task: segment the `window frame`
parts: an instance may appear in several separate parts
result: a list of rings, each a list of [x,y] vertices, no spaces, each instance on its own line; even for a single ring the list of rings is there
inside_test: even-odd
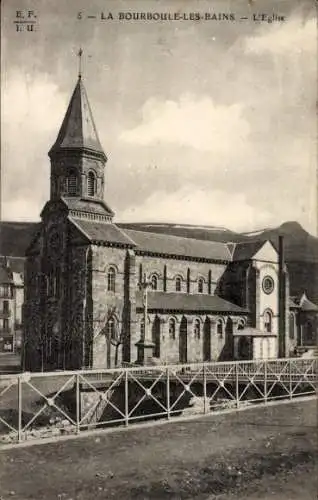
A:
[[[224,337],[224,323],[221,318],[217,320],[216,331],[218,338],[223,339]]]
[[[157,291],[158,289],[158,276],[156,274],[152,274],[154,275],[151,275],[150,280],[151,284],[151,288],[153,291]],[[154,283],[155,281],[155,285],[154,287]]]
[[[170,340],[175,340],[176,338],[176,323],[177,323],[175,318],[169,318],[168,327],[169,332],[169,336]],[[173,324],[173,328],[171,328],[172,326]]]
[[[181,276],[179,275],[175,277],[175,291],[178,292],[182,292],[182,284],[183,280]]]
[[[108,269],[107,276],[107,291],[109,292],[113,292],[113,294],[116,290],[116,269],[112,266],[111,265]]]
[[[267,309],[267,310],[264,311],[263,316],[263,327],[265,332],[268,333],[272,333],[273,325],[273,315],[272,311],[271,311]],[[269,321],[267,323],[266,318],[267,316],[269,319]],[[268,325],[270,326],[267,326]]]
[[[96,186],[97,182],[96,179],[96,175],[94,171],[90,170],[88,173],[87,178],[87,196],[90,197],[94,197],[96,194]]]
[[[197,285],[198,293],[203,294],[204,292],[204,279],[201,277],[199,277],[197,283]]]
[[[200,340],[201,336],[201,322],[197,317],[194,321],[193,328],[194,337],[196,340]]]
[[[66,177],[66,182],[65,182],[67,194],[69,196],[77,196],[78,192],[78,175],[76,171],[71,169]]]

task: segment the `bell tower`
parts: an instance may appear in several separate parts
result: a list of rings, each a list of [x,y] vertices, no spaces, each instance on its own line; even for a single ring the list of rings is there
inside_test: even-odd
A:
[[[99,139],[85,88],[80,73],[78,79],[56,140],[49,152],[51,165],[50,200],[56,200],[60,198],[75,198],[92,201],[103,201],[104,195],[104,170],[107,160]]]

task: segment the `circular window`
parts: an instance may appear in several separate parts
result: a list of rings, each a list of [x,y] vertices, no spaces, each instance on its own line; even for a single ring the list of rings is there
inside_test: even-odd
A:
[[[274,281],[272,277],[268,276],[266,276],[263,280],[263,285],[262,283],[263,291],[267,294],[269,294],[273,292],[274,288]]]

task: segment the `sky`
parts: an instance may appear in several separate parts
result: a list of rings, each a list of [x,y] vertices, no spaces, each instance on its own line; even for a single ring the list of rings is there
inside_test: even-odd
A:
[[[239,232],[277,226],[285,221],[296,220],[312,234],[317,234],[317,171],[316,124],[317,80],[316,13],[314,0],[219,0],[140,0],[112,1],[104,0],[59,2],[51,0],[2,0],[1,109],[2,219],[7,220],[38,220],[42,208],[49,197],[50,162],[47,153],[55,140],[77,79],[79,46],[83,47],[82,68],[83,78],[101,142],[107,155],[105,199],[115,212],[117,222],[171,222],[226,227]],[[119,13],[199,13],[202,18],[207,14],[233,13],[235,21],[205,20],[157,21],[119,20]],[[34,10],[36,17],[35,32],[16,32],[16,10]],[[251,17],[260,13],[285,17],[285,21],[255,22]],[[110,14],[114,19],[101,20]]]

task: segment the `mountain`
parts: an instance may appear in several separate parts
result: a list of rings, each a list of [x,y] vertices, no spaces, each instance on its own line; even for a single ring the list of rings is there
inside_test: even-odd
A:
[[[3,256],[20,257],[24,257],[26,249],[30,243],[34,235],[39,223],[34,222],[30,222],[0,221],[0,255]]]

